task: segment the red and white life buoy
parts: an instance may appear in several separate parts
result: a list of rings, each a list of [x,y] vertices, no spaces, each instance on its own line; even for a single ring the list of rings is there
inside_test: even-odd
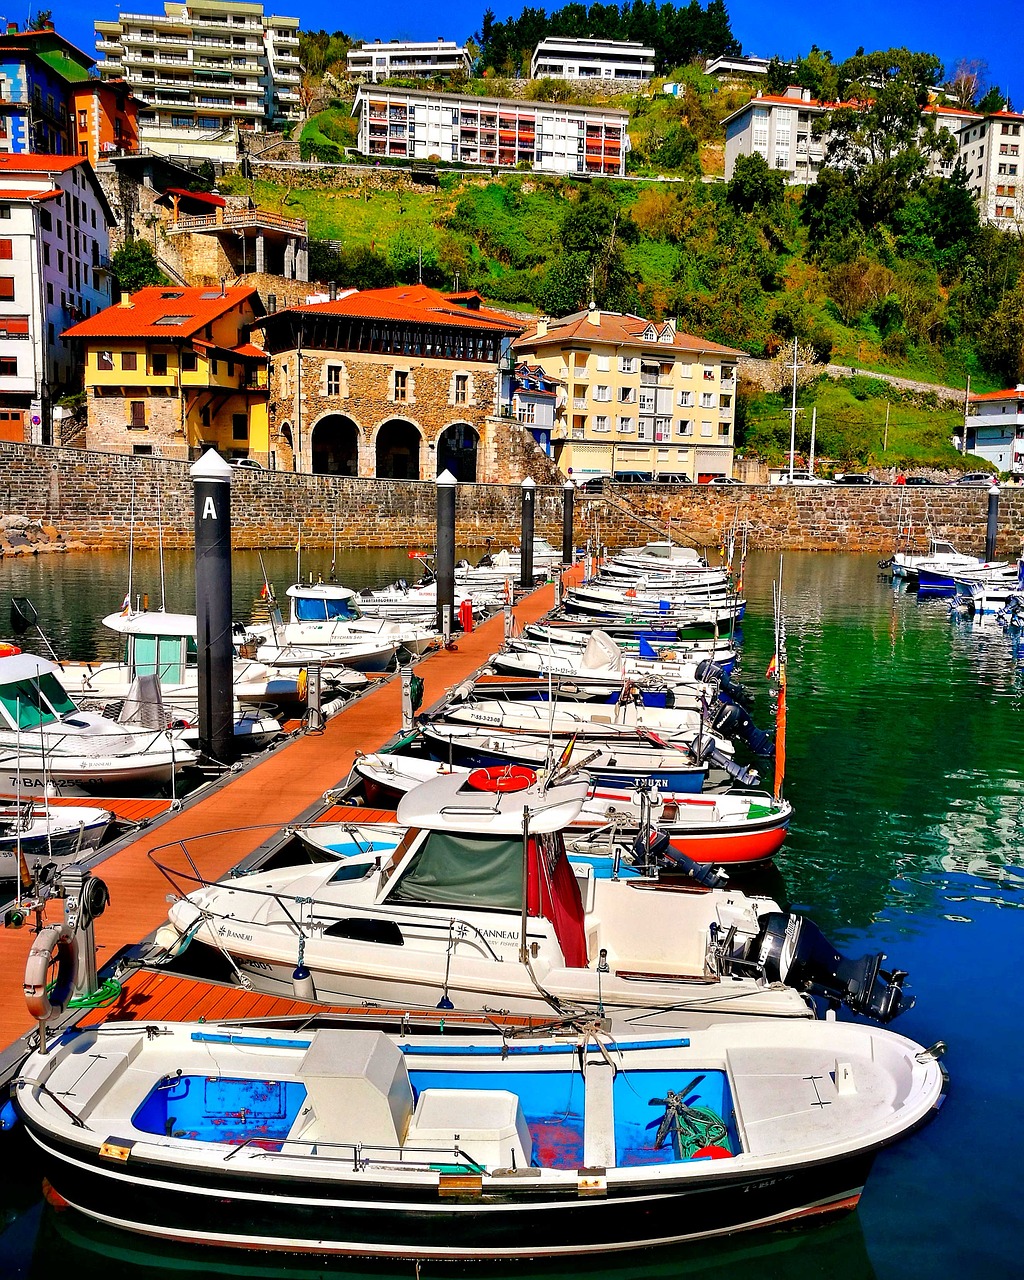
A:
[[[4,642],[0,644],[0,657],[8,657],[18,655],[22,653],[21,648],[13,644]]]
[[[476,768],[468,776],[468,783],[473,789],[490,792],[505,793],[517,792],[528,788],[537,781],[536,771],[524,766],[510,765],[502,767]]]
[[[31,1016],[38,1021],[44,1022],[63,1013],[74,992],[78,961],[78,950],[74,932],[67,924],[56,923],[44,927],[38,934],[27,956],[24,980],[24,993],[28,1010]],[[50,968],[55,961],[57,968],[56,979],[50,980]]]

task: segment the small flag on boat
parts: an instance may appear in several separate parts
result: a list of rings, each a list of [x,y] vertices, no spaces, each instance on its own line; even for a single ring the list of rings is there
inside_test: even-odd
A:
[[[268,585],[265,581],[261,588],[261,598],[265,600],[269,598],[270,594]]]
[[[509,633],[512,638],[520,637],[522,634],[522,626],[514,611],[510,611],[510,628]]]
[[[774,653],[766,671],[766,679],[772,680],[778,673],[778,655]]]
[[[120,616],[127,617],[131,610],[130,592],[126,592],[125,596],[122,603],[121,613]]]
[[[658,656],[657,651],[643,635],[639,635],[639,647],[638,651],[641,658],[656,660]]]
[[[567,743],[559,757],[556,766],[556,771],[567,767],[571,758],[576,742],[577,735],[573,734]]]

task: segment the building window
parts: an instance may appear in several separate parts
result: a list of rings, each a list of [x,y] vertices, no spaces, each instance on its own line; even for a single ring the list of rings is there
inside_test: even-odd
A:
[[[249,433],[247,414],[243,413],[236,413],[232,415],[232,439],[235,441],[247,441]]]
[[[713,424],[709,421],[702,421],[701,426],[701,436],[710,438],[713,434]]]
[[[715,368],[706,366],[702,368],[703,379],[706,381],[714,381],[715,375]]]
[[[594,398],[596,402],[610,402],[611,398],[610,387],[603,385],[599,385],[595,387]]]
[[[594,432],[609,432],[609,418],[605,415],[597,415],[594,419]]]
[[[155,377],[164,377],[167,373],[167,358],[166,354],[160,353],[153,353],[151,357],[151,374]]]
[[[606,355],[598,355],[596,358],[596,366],[598,372],[610,372],[610,357]]]
[[[519,422],[527,424],[534,424],[535,420],[535,406],[533,402],[524,402],[517,405],[517,418]]]
[[[682,419],[678,421],[678,434],[681,436],[693,436],[693,425],[692,420]]]
[[[17,376],[17,357],[0,357],[0,377],[13,377]]]
[[[634,429],[634,425],[632,417],[624,416],[619,416],[617,424],[617,431],[620,433],[633,433]]]
[[[129,429],[146,429],[145,401],[131,401],[129,405],[130,414]]]
[[[78,126],[80,130],[86,130],[88,127],[87,110],[80,110],[78,113]]]
[[[339,396],[341,393],[341,374],[342,370],[340,365],[328,364],[326,370],[326,394],[330,396]]]
[[[11,260],[13,257],[13,240],[9,238],[0,238],[0,259]]]
[[[13,277],[0,276],[0,299],[5,300],[13,300],[15,297],[15,281]]]
[[[714,403],[714,398],[713,393],[707,392],[701,394],[701,407],[713,407]]]
[[[730,431],[730,424],[725,422],[720,422],[719,427],[719,438],[728,438]]]
[[[48,304],[52,304],[54,300],[54,295],[52,282],[46,282],[46,299]]]
[[[403,371],[396,370],[394,376],[394,400],[397,402],[403,402],[407,401],[408,395],[408,373]]]
[[[620,373],[631,374],[636,371],[636,357],[620,357],[619,364]]]
[[[137,353],[133,351],[123,351],[121,354],[121,368],[125,371],[135,371],[137,368]]]
[[[11,219],[11,207],[5,203],[0,206],[0,219]],[[42,210],[40,219],[45,229],[50,229],[50,216],[48,211]]]
[[[112,371],[114,367],[113,354],[111,351],[104,351],[102,350],[97,352],[97,369],[100,371]]]
[[[462,374],[456,374],[454,382],[454,404],[466,404],[468,401],[468,375]],[[532,416],[527,421],[533,422]],[[533,406],[531,404],[530,408],[532,413]]]
[[[134,444],[132,451],[134,456],[152,456],[153,452],[153,446],[150,444]]]
[[[197,354],[193,351],[185,351],[181,353],[181,370],[187,372],[195,372],[198,367],[198,359]]]

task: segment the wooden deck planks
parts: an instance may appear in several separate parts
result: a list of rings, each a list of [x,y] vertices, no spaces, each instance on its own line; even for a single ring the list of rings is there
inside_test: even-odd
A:
[[[345,779],[358,752],[375,752],[401,729],[401,689],[398,680],[377,687],[329,720],[322,734],[305,735],[270,752],[255,766],[154,829],[141,832],[139,838],[102,864],[98,871],[110,890],[111,904],[95,925],[98,963],[103,964],[125,946],[135,943],[165,922],[170,886],[147,856],[154,850],[186,840],[204,878],[215,880],[252,852],[279,827],[294,822],[322,795]],[[424,679],[424,706],[430,706],[479,668],[503,641],[503,618],[499,614],[458,639],[453,649],[432,654],[416,663],[417,674]],[[0,930],[0,968],[10,976],[0,991],[0,1044],[7,1046],[32,1026],[22,998],[21,979],[32,936],[28,930]],[[518,622],[536,621],[553,607],[554,589],[549,584],[534,591],[515,606]],[[183,856],[166,849],[159,856],[184,866]],[[354,811],[342,806],[338,821],[353,817]],[[579,566],[566,577],[579,578],[583,570]],[[51,909],[51,918],[59,918],[59,906]]]

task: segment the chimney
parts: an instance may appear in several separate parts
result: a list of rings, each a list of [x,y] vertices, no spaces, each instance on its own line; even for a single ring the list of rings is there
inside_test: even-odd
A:
[[[328,284],[329,301],[334,302],[337,300],[337,283],[331,280]]]
[[[538,319],[536,330],[535,337],[539,338],[547,335],[548,329],[548,322],[546,318]]]
[[[787,98],[798,100],[802,100],[803,91],[801,87],[797,85],[788,85],[784,95]]]
[[[122,292],[120,295],[119,304],[122,308],[131,309],[133,304],[132,303],[130,292]]]
[[[7,22],[7,34],[9,35],[18,34],[18,26],[17,22]]]
[[[804,88],[802,95],[802,100],[805,102],[811,102],[811,93],[810,89]]]
[[[226,278],[221,276],[220,283],[220,296],[225,298],[226,294]]]
[[[267,299],[267,310],[268,314],[272,314],[276,313],[277,307],[277,298],[276,294],[268,294]]]
[[[598,328],[601,322],[601,311],[596,307],[596,302],[591,301],[587,316],[588,322]]]

